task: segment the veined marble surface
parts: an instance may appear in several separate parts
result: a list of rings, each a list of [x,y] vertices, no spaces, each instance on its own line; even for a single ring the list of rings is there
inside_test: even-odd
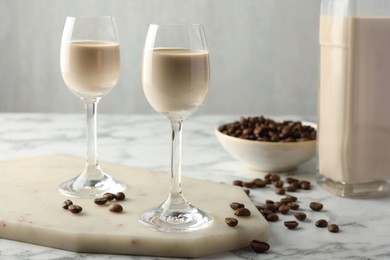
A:
[[[287,175],[312,181],[312,190],[291,193],[299,199],[299,204],[309,218],[295,230],[287,230],[283,225],[284,220],[294,220],[292,215],[280,215],[280,221],[270,223],[270,242],[271,248],[267,254],[258,254],[247,248],[210,256],[202,259],[381,259],[390,259],[390,198],[372,199],[347,199],[337,197],[325,191],[315,183],[316,164],[314,159]],[[100,160],[158,171],[168,172],[170,167],[170,125],[165,117],[158,115],[98,115],[98,151]],[[83,114],[0,114],[0,160],[52,153],[63,153],[84,156],[86,152],[85,131],[85,119]],[[236,120],[240,116],[212,115],[196,116],[196,113],[184,124],[183,141],[183,156],[182,167],[183,175],[212,181],[231,183],[234,179],[251,180],[257,177],[263,177],[264,173],[254,171],[246,168],[227,154],[219,144],[214,134],[214,128],[220,124]],[[12,241],[0,239],[0,259],[92,259],[167,259],[154,257],[90,254],[72,252]],[[261,204],[267,199],[279,200],[280,196],[275,194],[273,187],[262,189],[253,189],[250,194],[254,203]],[[321,217],[340,226],[340,233],[334,234],[314,226],[315,221]],[[311,201],[318,201],[324,204],[324,210],[317,212],[311,211],[308,206]]]

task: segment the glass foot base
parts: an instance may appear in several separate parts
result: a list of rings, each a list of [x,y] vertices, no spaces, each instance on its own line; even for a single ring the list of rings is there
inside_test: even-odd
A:
[[[342,197],[358,198],[381,197],[385,197],[390,195],[390,187],[389,183],[383,180],[376,180],[367,182],[355,183],[351,183],[337,182],[330,179],[324,176],[320,175],[317,180],[318,184],[327,190],[336,195]]]
[[[208,227],[213,221],[213,217],[201,210],[195,207],[188,203],[186,208],[182,210],[176,210],[165,209],[163,205],[151,210],[144,213],[140,216],[139,221],[143,224],[154,230],[166,232],[183,232],[194,231]]]
[[[63,183],[59,187],[59,191],[64,195],[72,197],[87,198],[100,196],[107,192],[115,193],[121,191],[122,191],[126,188],[125,184],[119,182],[104,172],[102,177],[98,179],[92,178],[88,178],[87,174],[81,174],[81,175]]]

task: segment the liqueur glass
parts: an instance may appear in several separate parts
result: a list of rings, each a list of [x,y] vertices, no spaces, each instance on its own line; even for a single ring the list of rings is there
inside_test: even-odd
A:
[[[117,192],[125,189],[125,185],[104,172],[99,165],[97,154],[97,131],[96,126],[97,118],[97,105],[101,98],[111,90],[117,82],[119,76],[120,60],[120,53],[118,37],[114,18],[109,16],[93,16],[89,17],[67,17],[62,35],[60,59],[62,76],[66,84],[70,90],[83,101],[85,105],[87,126],[87,159],[83,172],[72,179],[60,184],[59,190],[62,194],[73,197],[93,197],[100,196],[106,192]]]
[[[184,120],[201,105],[207,93],[209,85],[209,56],[203,27],[198,24],[152,24],[149,28],[144,49],[142,71],[142,82],[144,93],[149,103],[155,110],[169,119],[172,129],[171,174],[170,191],[166,200],[156,207],[145,212],[139,217],[140,222],[155,230],[167,232],[182,232],[198,230],[207,227],[213,220],[213,216],[194,206],[183,197],[181,179],[181,155],[182,129]]]

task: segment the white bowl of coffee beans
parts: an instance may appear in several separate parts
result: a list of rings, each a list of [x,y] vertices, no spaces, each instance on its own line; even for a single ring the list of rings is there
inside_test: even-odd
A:
[[[311,159],[316,154],[316,124],[314,123],[289,120],[278,121],[261,116],[253,117],[242,117],[238,120],[230,123],[224,124],[215,129],[215,133],[221,144],[230,155],[250,168],[267,172],[271,171],[276,172],[293,171],[301,164]]]

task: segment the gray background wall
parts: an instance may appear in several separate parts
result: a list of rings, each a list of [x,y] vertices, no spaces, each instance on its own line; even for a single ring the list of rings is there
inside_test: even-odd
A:
[[[59,112],[64,113],[83,112],[82,102],[70,93],[63,82],[59,67],[59,56],[60,42],[65,16],[105,14],[115,16],[121,44],[121,73],[118,85],[101,101],[99,109],[101,113],[118,113],[123,114],[146,113],[155,113],[150,107],[144,97],[140,80],[141,56],[147,30],[149,23],[170,22],[196,22],[204,25],[209,45],[212,77],[209,94],[198,113],[222,113],[251,114],[316,116],[318,69],[318,20],[320,0],[124,0],[0,0],[0,112]]]

